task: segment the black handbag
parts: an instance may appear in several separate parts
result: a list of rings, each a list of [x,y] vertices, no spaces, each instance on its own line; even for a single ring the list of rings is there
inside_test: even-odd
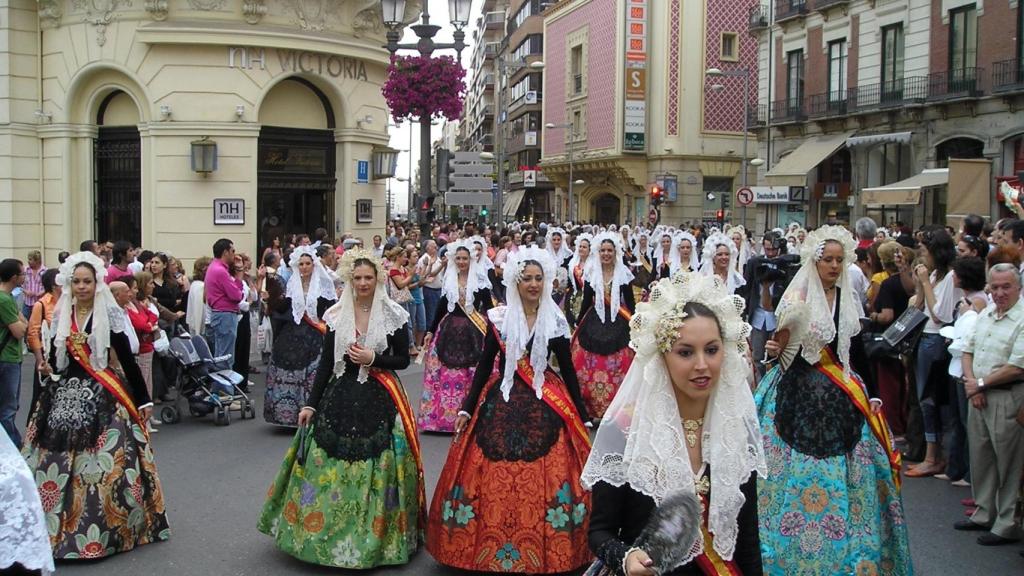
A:
[[[861,335],[867,357],[873,361],[888,358],[897,358],[902,355],[910,354],[915,350],[928,318],[924,312],[914,307],[909,307],[883,332],[868,332]]]

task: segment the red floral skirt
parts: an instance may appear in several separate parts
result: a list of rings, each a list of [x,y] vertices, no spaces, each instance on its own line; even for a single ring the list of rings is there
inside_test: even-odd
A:
[[[633,360],[635,352],[628,346],[610,355],[601,355],[585,350],[575,338],[570,346],[573,362],[581,389],[582,396],[590,418],[599,419],[603,416],[620,386]]]

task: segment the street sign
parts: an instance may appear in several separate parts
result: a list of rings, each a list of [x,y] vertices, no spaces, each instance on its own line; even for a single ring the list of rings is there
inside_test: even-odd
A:
[[[752,190],[748,187],[743,187],[738,190],[736,194],[738,203],[743,206],[747,206],[753,203],[754,199],[754,195]]]
[[[245,199],[233,199],[219,198],[214,200],[213,204],[214,212],[214,225],[241,225],[245,223]]]
[[[758,204],[788,204],[790,201],[790,191],[789,187],[783,186],[756,186],[751,188],[753,195],[753,200]]]
[[[460,152],[456,151],[458,152],[454,152],[454,157],[451,159],[456,163],[468,163],[477,162],[481,161],[480,154],[479,152]]]
[[[494,182],[490,177],[472,176],[465,176],[457,173],[450,178],[450,185],[449,189],[454,190],[464,190],[468,191],[475,190],[485,190],[490,191]]]
[[[445,194],[445,201],[448,206],[487,206],[492,203],[493,197],[489,188],[487,191],[461,192],[450,191]]]
[[[523,187],[536,187],[537,181],[537,170],[525,170],[523,173]]]
[[[365,160],[357,160],[357,183],[369,183],[369,161]]]

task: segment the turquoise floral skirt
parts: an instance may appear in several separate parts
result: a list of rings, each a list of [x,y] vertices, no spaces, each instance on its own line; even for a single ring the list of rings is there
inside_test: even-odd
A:
[[[777,366],[764,377],[755,395],[763,437],[768,470],[767,477],[758,479],[758,510],[764,574],[781,576],[826,575],[909,575],[913,573],[905,519],[899,490],[894,481],[886,453],[865,421],[859,441],[849,453],[820,459],[796,451],[779,436],[776,427],[776,402],[781,372]],[[809,421],[825,415],[806,414],[802,416]]]

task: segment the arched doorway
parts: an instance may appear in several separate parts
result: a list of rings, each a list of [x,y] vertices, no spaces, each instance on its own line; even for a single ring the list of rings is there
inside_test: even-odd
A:
[[[978,159],[983,158],[984,142],[973,138],[962,137],[958,138],[953,138],[938,145],[936,149],[936,163],[938,168],[947,168],[949,159],[953,158],[960,159]]]
[[[594,221],[599,224],[621,224],[621,214],[620,213],[621,203],[618,197],[610,193],[606,193],[594,200]]]
[[[93,184],[94,192],[93,205],[95,239],[100,242],[126,240],[138,247],[141,243],[141,140],[137,125],[139,121],[139,112],[135,103],[127,93],[116,89],[103,99],[98,108],[95,121],[98,126],[98,134],[93,143],[94,180]]]
[[[336,160],[334,136],[335,116],[326,95],[310,82],[297,76],[280,81],[267,95],[260,106],[259,120],[262,125],[259,138],[257,200],[258,242],[261,249],[269,245],[274,237],[302,233],[312,234],[317,228],[333,229]]]

